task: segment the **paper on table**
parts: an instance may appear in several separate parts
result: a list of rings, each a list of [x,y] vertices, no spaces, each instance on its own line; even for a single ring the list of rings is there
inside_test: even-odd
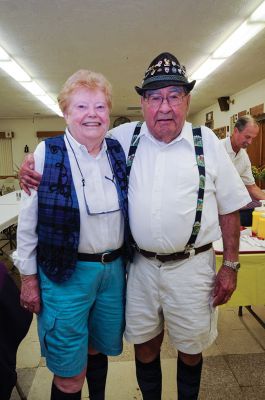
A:
[[[246,235],[241,235],[240,238],[240,243],[239,252],[242,253],[264,252],[265,252],[265,240],[259,239],[255,237],[251,237]],[[218,253],[222,253],[223,251],[223,243],[221,238],[213,243],[214,250]]]
[[[259,239],[257,237],[241,236],[240,240],[251,245],[252,246],[263,247],[265,251],[265,240]]]

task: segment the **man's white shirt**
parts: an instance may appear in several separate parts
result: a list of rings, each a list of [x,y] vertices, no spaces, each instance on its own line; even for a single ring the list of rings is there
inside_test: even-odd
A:
[[[244,183],[246,185],[251,185],[255,184],[255,180],[252,173],[251,164],[249,157],[245,149],[240,149],[238,153],[234,152],[234,151],[231,144],[231,139],[232,138],[228,137],[226,138],[221,140],[221,141],[229,156],[232,162]]]
[[[199,175],[196,161],[191,124],[186,122],[179,136],[169,144],[157,141],[150,133],[145,122],[142,126],[139,143],[133,163],[129,180],[129,215],[131,230],[134,238],[139,247],[143,249],[160,253],[170,253],[183,250],[190,237],[195,215],[199,185]],[[227,214],[239,209],[251,201],[246,189],[220,141],[213,132],[206,127],[202,127],[202,133],[206,173],[206,183],[203,207],[201,228],[196,241],[195,248],[219,239],[221,235],[218,218],[218,214]],[[137,122],[120,125],[109,133],[121,143],[127,156],[135,127]]]

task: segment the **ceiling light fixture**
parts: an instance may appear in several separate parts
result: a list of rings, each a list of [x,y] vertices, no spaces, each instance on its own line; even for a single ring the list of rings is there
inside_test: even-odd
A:
[[[48,106],[53,105],[57,104],[56,103],[51,97],[45,94],[43,95],[36,95],[36,98],[42,102],[44,104]]]
[[[192,80],[196,79],[201,81],[207,76],[220,66],[225,60],[226,59],[218,59],[208,58],[193,74],[191,78]]]
[[[9,55],[5,52],[5,50],[0,47],[0,61],[5,61],[10,59]]]
[[[31,81],[31,77],[13,60],[11,59],[7,61],[0,61],[0,68],[2,69],[14,79],[19,82],[24,81]]]
[[[212,54],[197,70],[193,72],[193,73],[190,77],[191,80],[196,79],[201,80],[205,78],[221,65],[224,61],[238,50],[263,29],[265,28],[265,1],[263,1],[257,9],[251,14],[249,18],[242,23]]]
[[[62,118],[63,115],[58,105],[55,100],[50,97],[27,73],[12,59],[2,47],[0,47],[0,68],[8,74],[33,95],[47,107]]]
[[[256,22],[265,21],[265,1],[263,1],[257,9],[253,12],[249,18],[249,21],[252,22]]]
[[[226,41],[221,44],[221,45],[212,55],[213,58],[228,58],[247,43],[251,39],[265,27],[265,23],[250,23],[246,21],[235,31],[231,35]]]
[[[62,111],[60,109],[58,105],[59,104],[55,104],[53,105],[47,105],[48,107],[49,108],[57,114],[62,117],[63,117]]]
[[[35,96],[39,96],[44,95],[46,94],[44,90],[35,82],[33,81],[29,81],[31,82],[19,82],[22,86],[32,94]]]

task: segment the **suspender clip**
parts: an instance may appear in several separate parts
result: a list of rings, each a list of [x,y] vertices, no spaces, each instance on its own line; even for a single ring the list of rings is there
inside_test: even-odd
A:
[[[195,248],[193,246],[189,245],[188,247],[187,245],[184,251],[185,254],[189,254],[189,258],[193,257],[195,254]]]

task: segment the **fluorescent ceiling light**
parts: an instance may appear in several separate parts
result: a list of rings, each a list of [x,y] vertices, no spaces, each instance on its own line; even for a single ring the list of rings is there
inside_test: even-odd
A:
[[[233,32],[229,38],[224,42],[221,45],[212,55],[213,58],[226,58],[230,56],[243,46],[253,37],[265,27],[265,23],[253,23],[249,24],[248,22],[244,22],[237,30]]]
[[[44,104],[48,106],[51,105],[56,105],[56,102],[50,97],[46,94],[44,95],[38,95],[35,97],[39,100]]]
[[[215,59],[209,58],[191,75],[190,79],[192,80],[196,79],[201,80],[203,79],[210,74],[222,64],[225,60],[226,59]]]
[[[243,46],[258,33],[265,28],[265,1],[264,0],[257,9],[252,13],[250,17],[243,22],[230,36],[230,37],[221,44],[198,69],[191,75],[190,79],[202,80],[209,75],[217,68],[230,56]]]
[[[203,80],[204,79],[196,79],[196,84],[195,85],[194,90],[195,92],[198,86]]]
[[[57,116],[63,117],[62,111],[60,109],[58,105],[59,104],[54,104],[56,105],[52,105],[48,106],[49,108],[57,114],[59,115]]]
[[[47,95],[40,95],[35,97],[42,102],[44,104],[50,109],[58,115],[58,116],[63,117],[63,115],[58,105],[52,98]]]
[[[35,82],[33,81],[29,81],[31,82],[19,82],[22,86],[32,94],[35,96],[45,95],[46,94],[44,90]]]
[[[0,68],[2,69],[14,79],[18,82],[27,90],[32,94],[46,106],[61,117],[63,116],[56,102],[50,97],[46,93],[35,81],[33,81],[29,75],[10,57],[2,47],[0,47]]]
[[[10,60],[10,58],[8,54],[6,53],[4,49],[0,47],[0,59],[1,61],[5,61]]]
[[[0,68],[1,68],[14,79],[17,81],[31,81],[31,77],[13,60],[12,59],[9,61],[0,61]]]
[[[265,0],[251,15],[249,19],[250,22],[254,22],[265,21]]]

